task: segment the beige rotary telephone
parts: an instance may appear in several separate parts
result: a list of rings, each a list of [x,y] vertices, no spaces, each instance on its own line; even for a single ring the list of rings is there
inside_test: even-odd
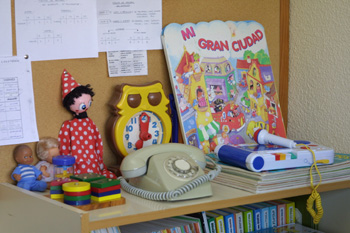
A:
[[[124,158],[120,167],[122,175],[119,179],[124,190],[135,195],[152,200],[167,200],[171,201],[198,198],[212,195],[211,185],[209,181],[213,179],[222,171],[220,166],[206,174],[203,171],[206,165],[206,159],[202,150],[192,146],[178,143],[167,143],[154,145],[143,148],[131,153]],[[125,179],[130,179],[128,184]]]

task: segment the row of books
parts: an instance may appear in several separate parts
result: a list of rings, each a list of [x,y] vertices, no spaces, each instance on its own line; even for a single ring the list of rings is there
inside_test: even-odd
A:
[[[283,226],[270,228],[263,230],[259,231],[255,231],[252,233],[277,233],[275,232],[282,233],[325,233],[308,227],[306,227],[300,224],[288,224]],[[120,229],[117,227],[112,227],[108,228],[91,231],[91,233],[120,233]]]
[[[202,227],[202,223],[200,218],[192,217],[194,216],[182,215],[184,216],[179,216],[150,221],[146,222],[137,223],[119,227],[121,233],[178,233],[203,233],[205,232]]]
[[[295,202],[283,199],[279,200],[257,203],[246,205],[215,210],[205,212],[208,223],[208,233],[241,233],[258,231],[281,226],[288,224],[295,223]]]
[[[310,175],[309,171],[310,167],[293,168],[289,169],[278,170],[258,172],[254,172],[222,163],[218,159],[214,154],[209,154],[216,162],[222,166],[222,172],[212,181],[219,184],[254,193],[263,193],[302,187],[306,187],[310,186]],[[336,153],[334,159],[334,163],[329,165],[320,165],[318,168],[322,176],[322,184],[338,181],[349,180],[350,178],[350,154],[344,154]],[[314,184],[318,183],[320,179],[315,169],[312,172],[313,180]],[[207,164],[208,169],[212,169],[212,163]]]
[[[91,233],[136,233],[134,232],[143,233],[234,233],[257,232],[290,224],[295,223],[295,204],[293,201],[285,200],[276,200],[274,201],[264,202],[234,207],[219,209],[186,215],[132,224],[113,228],[96,230]]]

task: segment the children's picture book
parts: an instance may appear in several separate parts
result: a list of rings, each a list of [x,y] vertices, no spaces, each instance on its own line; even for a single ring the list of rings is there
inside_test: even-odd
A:
[[[213,151],[218,144],[242,144],[254,142],[253,137],[254,131],[257,127],[268,130],[268,132],[282,137],[286,137],[280,106],[267,45],[266,36],[263,26],[256,21],[222,21],[216,20],[211,22],[187,23],[181,25],[174,23],[170,24],[163,29],[162,36],[162,41],[178,115],[183,139],[185,143],[200,148],[206,153]]]

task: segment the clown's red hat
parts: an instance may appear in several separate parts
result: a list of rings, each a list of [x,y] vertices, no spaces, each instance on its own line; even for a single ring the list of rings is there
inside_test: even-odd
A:
[[[68,94],[77,87],[81,85],[80,84],[76,82],[74,78],[72,77],[70,73],[68,73],[65,69],[62,74],[62,101],[66,96]]]

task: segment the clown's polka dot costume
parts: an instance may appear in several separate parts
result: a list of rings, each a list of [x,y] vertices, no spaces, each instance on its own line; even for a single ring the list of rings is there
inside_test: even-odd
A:
[[[74,167],[75,174],[90,173],[95,173],[103,175],[109,178],[116,178],[115,174],[107,170],[107,168],[103,161],[103,144],[101,136],[98,129],[92,120],[86,116],[87,117],[76,119],[66,121],[63,123],[59,132],[58,139],[60,142],[60,153],[64,155],[71,155],[75,157],[76,161]],[[69,93],[77,87],[80,86],[68,72],[64,71],[62,75],[62,98],[64,99],[67,95]]]

